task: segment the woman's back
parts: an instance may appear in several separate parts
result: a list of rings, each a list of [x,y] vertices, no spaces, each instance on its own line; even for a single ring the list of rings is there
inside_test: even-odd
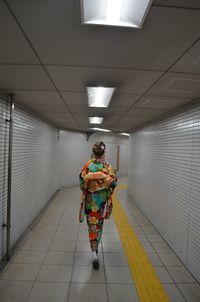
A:
[[[101,162],[95,159],[92,159],[87,162],[82,171],[80,175],[80,178],[82,178],[82,185],[85,186],[81,189],[86,189],[91,192],[96,192],[103,189],[108,189],[113,181],[115,180],[115,176],[114,171],[111,165],[107,163]]]

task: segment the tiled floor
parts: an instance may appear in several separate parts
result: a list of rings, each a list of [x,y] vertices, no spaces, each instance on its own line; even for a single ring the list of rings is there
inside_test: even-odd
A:
[[[122,302],[139,301],[137,294],[129,269],[125,254],[117,232],[117,229],[112,218],[105,222],[102,240],[99,251],[100,271],[93,271],[86,223],[79,225],[78,220],[80,188],[71,188],[59,192],[49,207],[10,263],[0,276],[0,302],[80,302],[90,301],[101,302]],[[131,200],[127,196],[125,191],[120,191],[118,195],[135,231],[143,245],[169,297],[171,302],[200,302],[200,287],[178,258],[154,228]],[[124,178],[119,181],[124,182]]]

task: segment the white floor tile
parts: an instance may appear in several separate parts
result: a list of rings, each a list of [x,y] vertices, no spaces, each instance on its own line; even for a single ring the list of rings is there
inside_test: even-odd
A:
[[[132,301],[135,302],[139,302],[138,296],[135,287],[131,284],[108,284],[108,290],[109,302],[128,302]]]
[[[83,283],[80,283],[76,284],[72,284],[70,290],[69,298],[69,302],[89,302],[87,301],[96,302],[108,302],[106,292],[106,288],[105,284],[93,284]]]
[[[69,284],[65,283],[61,283],[55,282],[57,283],[49,282],[36,282],[31,292],[28,302],[62,302],[66,301],[66,298],[68,294],[69,288]]]
[[[72,280],[72,282],[77,283],[105,283],[105,276],[103,267],[101,265],[98,271],[94,270],[92,267],[86,266],[74,266]]]
[[[54,282],[70,282],[72,273],[72,266],[68,265],[69,266],[65,265],[43,265],[41,268],[41,269],[37,278],[37,281]]]
[[[32,286],[33,286],[33,282],[23,281],[18,281],[4,280],[0,280],[0,301],[5,302],[26,302],[31,290]]]
[[[7,268],[5,272],[2,274],[1,279],[14,280],[29,281],[33,281],[35,280],[37,276],[41,266],[37,264],[28,264],[14,263],[10,263]]]

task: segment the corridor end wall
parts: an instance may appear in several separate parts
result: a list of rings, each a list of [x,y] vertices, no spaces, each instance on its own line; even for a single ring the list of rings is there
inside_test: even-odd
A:
[[[120,135],[114,134],[105,134],[95,132],[90,138],[89,141],[89,147],[91,151],[93,144],[97,141],[104,141],[106,145],[106,152],[105,157],[106,161],[110,163],[117,172],[117,176],[119,177],[123,176],[127,176],[128,170],[128,164],[129,144],[129,138]],[[119,150],[119,167],[117,167],[117,150]]]
[[[104,141],[106,145],[106,160],[112,165],[114,169],[116,168],[117,146],[120,146],[119,170],[117,173],[118,176],[127,176],[128,149],[129,140],[113,134],[104,135],[100,133],[95,133],[91,135],[89,139],[87,139],[87,135],[85,133],[81,133],[64,130],[60,131],[57,152],[57,172],[58,182],[60,187],[67,187],[79,185],[79,173],[86,161],[90,159],[93,144],[97,141]]]
[[[194,276],[200,282],[200,101],[196,102],[170,114],[156,122],[132,134],[130,138],[130,158],[128,176],[128,192],[132,198],[140,208]]]

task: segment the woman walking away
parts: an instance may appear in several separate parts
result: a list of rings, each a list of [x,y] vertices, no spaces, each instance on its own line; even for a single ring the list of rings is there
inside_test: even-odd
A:
[[[91,247],[93,258],[93,269],[99,269],[98,250],[98,246],[101,239],[102,232],[103,228],[104,218],[108,219],[111,213],[112,207],[112,194],[117,184],[117,179],[115,175],[114,171],[111,165],[105,162],[105,151],[106,147],[103,142],[99,142],[94,144],[92,151],[93,151],[94,157],[86,163],[82,170],[80,174],[80,187],[82,191],[82,197],[81,208],[80,212],[86,214],[88,228],[89,234],[89,239]],[[83,222],[83,217],[80,216],[80,222]]]

